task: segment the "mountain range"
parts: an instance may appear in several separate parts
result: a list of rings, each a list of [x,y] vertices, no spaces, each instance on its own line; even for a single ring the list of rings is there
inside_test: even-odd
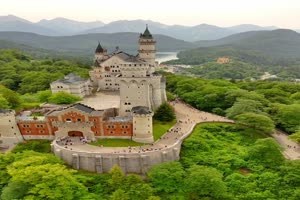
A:
[[[278,30],[266,31],[253,31],[232,35],[221,39],[209,41],[198,41],[193,44],[199,47],[189,50],[183,51],[178,54],[179,60],[174,61],[177,63],[192,64],[200,64],[209,61],[213,61],[220,57],[228,57],[256,64],[273,65],[280,65],[284,66],[300,62],[300,34],[295,31],[284,29],[276,29]]]
[[[8,42],[13,43],[12,48],[15,48],[19,43],[21,47],[26,46],[26,49],[21,50],[31,49],[29,47],[53,51],[75,56],[85,56],[91,58],[95,49],[100,41],[102,46],[106,48],[110,51],[114,50],[118,46],[122,50],[133,54],[137,53],[138,43],[139,34],[130,32],[122,33],[102,33],[86,34],[70,36],[49,36],[39,35],[34,33],[18,32],[0,32],[0,40]],[[193,43],[180,40],[168,36],[162,35],[154,35],[157,42],[157,50],[165,52],[171,51],[173,52],[197,47]],[[0,48],[7,48],[8,44],[3,47],[3,45],[0,41]]]
[[[229,27],[221,27],[205,24],[201,24],[194,26],[168,25],[148,20],[122,20],[116,21],[106,24],[100,21],[88,22],[83,22],[62,18],[57,18],[49,20],[44,19],[34,23],[29,21],[12,15],[0,16],[0,31],[6,31],[29,32],[47,36],[65,36],[82,34],[93,33],[107,33],[130,32],[139,33],[145,29],[145,25],[148,24],[149,28],[152,33],[165,35],[186,41],[209,40],[216,40],[233,34],[250,31],[265,30],[273,30],[278,28],[273,26],[265,27],[250,24],[246,24]]]

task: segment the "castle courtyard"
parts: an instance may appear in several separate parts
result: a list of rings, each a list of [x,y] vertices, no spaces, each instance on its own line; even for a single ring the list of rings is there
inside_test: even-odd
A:
[[[93,108],[96,110],[102,110],[110,108],[119,108],[120,106],[120,96],[119,91],[101,91],[89,96],[83,98],[83,100],[79,103],[81,103],[88,106]]]

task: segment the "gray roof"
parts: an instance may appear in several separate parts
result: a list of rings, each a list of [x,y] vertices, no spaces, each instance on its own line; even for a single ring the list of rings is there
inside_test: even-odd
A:
[[[79,103],[73,105],[70,107],[72,107],[87,113],[93,113],[91,112],[95,111],[95,109],[86,105]]]
[[[138,54],[136,55],[131,55],[122,51],[118,50],[113,51],[115,52],[110,53],[106,59],[102,60],[96,60],[94,64],[95,66],[99,66],[99,64],[109,59],[114,56],[118,56],[121,59],[126,62],[139,63],[145,63],[146,61],[140,58],[139,58]]]
[[[86,79],[80,78],[82,77],[75,75],[77,74],[71,73],[67,75],[62,79],[60,79],[56,81],[53,82],[58,82],[66,84],[73,84],[86,82]]]
[[[153,112],[147,107],[143,106],[135,106],[137,107],[133,107],[131,111],[132,113],[137,114],[149,114]]]
[[[125,117],[117,116],[115,117],[109,117],[108,122],[128,122],[132,121],[132,117]]]
[[[146,28],[143,34],[140,34],[140,38],[151,39],[153,39],[152,35],[149,30],[148,27],[148,25],[146,25]]]
[[[121,51],[116,54],[114,55],[116,55],[123,60],[129,62],[137,62],[141,63],[142,62],[146,62],[142,59],[141,59],[137,56],[131,55]]]

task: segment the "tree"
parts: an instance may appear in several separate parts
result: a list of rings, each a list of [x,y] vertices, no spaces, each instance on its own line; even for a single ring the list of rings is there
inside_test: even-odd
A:
[[[39,91],[37,94],[38,98],[40,102],[48,102],[48,100],[51,96],[52,94],[50,90],[46,90],[42,91]]]
[[[278,119],[279,126],[281,127],[286,131],[290,133],[294,132],[299,128],[300,124],[300,104],[294,104],[290,105],[281,105],[279,108],[278,113],[276,116]]]
[[[0,109],[9,109],[10,108],[9,103],[3,96],[3,95],[0,94]]]
[[[255,163],[257,164],[261,164],[266,167],[269,168],[274,168],[278,167],[283,163],[284,159],[284,158],[281,152],[281,148],[277,142],[272,138],[264,138],[266,139],[261,139],[257,140],[254,144],[249,150],[248,155],[250,160]]]
[[[170,104],[166,103],[164,103],[155,111],[154,118],[154,119],[164,122],[168,122],[172,121],[176,118],[175,113],[173,108]]]
[[[4,98],[6,99],[9,104],[9,105],[11,108],[15,108],[18,107],[21,103],[20,99],[19,94],[18,94],[15,92],[1,85],[0,86],[0,93],[3,97]]]
[[[81,100],[81,98],[77,96],[64,92],[57,92],[57,93],[50,95],[52,96],[48,98],[48,99],[50,103],[61,104],[71,104],[76,102],[80,100]]]
[[[257,101],[248,99],[238,99],[231,108],[230,108],[226,110],[227,116],[228,117],[232,119],[235,119],[235,117],[241,114],[249,112],[256,113],[262,113],[262,111],[263,107],[261,103]]]
[[[128,195],[124,190],[120,189],[119,189],[114,192],[113,193],[110,197],[110,200],[128,200],[130,199]]]
[[[119,166],[117,165],[116,165],[112,167],[109,173],[111,177],[111,179],[107,181],[110,185],[110,187],[114,189],[115,190],[116,190],[122,187],[124,183],[125,179],[125,176],[123,172]]]
[[[180,191],[182,187],[182,180],[184,179],[185,173],[185,172],[182,166],[179,162],[171,162],[167,163],[163,163],[159,165],[152,167],[148,173],[148,176],[151,184],[157,192],[173,193],[176,192]]]
[[[246,113],[236,116],[236,122],[239,124],[248,126],[255,129],[263,131],[268,133],[273,131],[275,127],[274,122],[268,117],[264,115],[252,113]]]
[[[20,182],[29,188],[23,198],[31,199],[34,197],[38,199],[78,199],[83,198],[88,195],[87,189],[80,183],[76,179],[74,176],[74,171],[67,169],[64,165],[58,164],[46,164],[42,165],[34,165],[23,168],[22,170],[9,167],[8,172],[12,177],[10,181],[11,183],[16,182]],[[7,186],[5,190],[12,191],[12,193],[18,192],[9,187],[14,186],[13,184]]]
[[[185,189],[190,200],[191,199],[200,199],[204,198],[211,199],[225,199],[227,195],[227,189],[225,184],[222,180],[222,174],[217,170],[216,169],[204,166],[193,166],[187,171],[189,172],[187,177],[184,181],[185,187]]]
[[[298,143],[300,143],[300,130],[298,131],[295,133],[294,133],[288,137]]]

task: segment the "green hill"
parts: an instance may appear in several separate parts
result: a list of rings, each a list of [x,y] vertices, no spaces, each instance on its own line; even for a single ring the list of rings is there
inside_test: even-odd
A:
[[[300,58],[300,34],[294,31],[290,30],[279,29],[272,31],[261,31],[242,33],[233,35],[219,40],[209,41],[199,41],[195,43],[199,48],[183,51],[178,54],[179,60],[175,61],[176,63],[193,64],[200,64],[208,61],[212,61],[218,58],[224,56],[255,64],[274,65],[288,65],[295,64]]]
[[[137,53],[139,33],[104,33],[88,34],[69,36],[58,36],[60,37],[45,36],[32,33],[18,32],[0,32],[0,40],[8,41],[23,45],[31,46],[31,47],[60,52],[61,53],[66,53],[69,55],[73,54],[74,55],[87,56],[91,57],[97,45],[98,41],[100,41],[102,45],[109,50],[114,50],[117,45],[120,49],[128,52]],[[196,47],[193,43],[185,42],[185,41],[162,35],[153,35],[157,41],[157,51],[177,51]]]

